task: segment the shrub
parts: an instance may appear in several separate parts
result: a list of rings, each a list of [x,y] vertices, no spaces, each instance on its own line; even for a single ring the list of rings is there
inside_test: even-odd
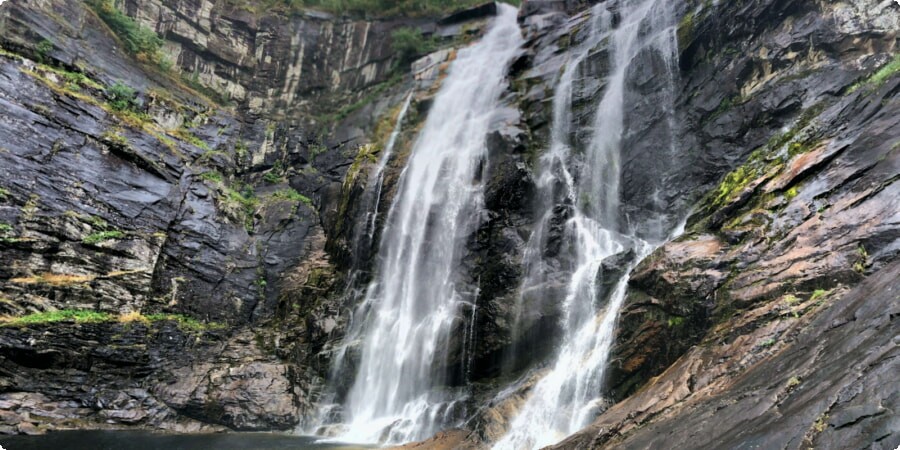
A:
[[[280,175],[274,172],[268,172],[263,176],[264,181],[270,184],[278,184],[285,180],[284,179],[281,175]]]
[[[136,111],[140,105],[135,90],[121,82],[117,82],[106,90],[109,106],[116,111]]]
[[[290,188],[288,189],[281,190],[272,194],[272,198],[278,200],[284,200],[297,202],[301,202],[308,206],[312,206],[312,200],[296,191],[295,189]]]
[[[220,173],[213,171],[209,171],[199,175],[202,180],[220,183],[224,180]]]
[[[133,19],[116,8],[112,0],[88,0],[89,5],[96,11],[98,15],[123,42],[127,51],[133,55],[139,60],[156,63],[165,68],[165,59],[161,52],[163,41],[153,30],[139,24]]]
[[[36,50],[38,62],[42,63],[46,63],[50,52],[53,51],[54,47],[53,43],[46,39],[43,40],[37,45]]]
[[[392,34],[392,48],[397,53],[401,63],[407,63],[411,62],[417,57],[434,51],[437,47],[436,42],[431,38],[426,39],[418,29],[408,28],[401,28],[396,30]]]

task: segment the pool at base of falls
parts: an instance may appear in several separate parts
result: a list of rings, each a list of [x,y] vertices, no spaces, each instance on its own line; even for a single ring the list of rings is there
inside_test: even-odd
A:
[[[209,434],[173,434],[148,431],[105,431],[69,431],[53,432],[38,436],[0,436],[0,446],[7,450],[120,450],[124,449],[135,450],[294,450],[354,450],[372,448],[363,446],[328,442],[320,442],[321,438],[280,433],[231,433]]]

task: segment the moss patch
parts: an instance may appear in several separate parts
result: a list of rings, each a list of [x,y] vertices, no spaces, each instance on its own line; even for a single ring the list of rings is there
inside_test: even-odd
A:
[[[42,324],[69,321],[73,321],[77,323],[92,323],[110,321],[113,318],[109,314],[101,312],[84,310],[58,310],[53,311],[29,314],[25,316],[14,318],[6,318],[0,319],[0,324],[14,326],[21,325]]]
[[[852,85],[848,92],[851,93],[863,87],[874,89],[880,86],[889,79],[900,72],[900,54],[896,54],[893,59],[868,78]]]

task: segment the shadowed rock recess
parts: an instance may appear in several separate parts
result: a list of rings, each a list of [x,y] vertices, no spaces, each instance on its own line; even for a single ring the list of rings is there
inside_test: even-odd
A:
[[[349,324],[379,266],[380,238],[412,150],[460,50],[481,39],[499,11],[494,4],[403,17],[316,11],[246,0],[12,0],[0,5],[0,434],[35,434],[64,429],[144,428],[183,432],[290,430],[326,434],[349,422],[342,407],[355,378],[366,328]],[[680,0],[669,3],[678,64],[667,64],[656,51],[638,51],[625,73],[618,230],[659,245],[641,262],[632,248],[597,263],[597,297],[606,302],[620,279],[631,270],[591,424],[550,448],[897,448],[900,444],[900,105],[900,3],[874,0],[756,0],[711,2]],[[577,54],[569,116],[574,167],[581,164],[609,78],[613,43],[605,37],[586,49],[597,10],[616,28],[630,0],[523,0],[517,17],[524,39],[506,72],[472,183],[484,189],[479,211],[459,243],[450,280],[465,299],[451,329],[437,390],[458,393],[444,431],[407,449],[488,448],[501,439],[553,361],[563,334],[568,221],[575,201],[556,191],[541,198],[540,165],[552,138],[555,87]],[[530,235],[544,225],[542,296],[522,294]]]

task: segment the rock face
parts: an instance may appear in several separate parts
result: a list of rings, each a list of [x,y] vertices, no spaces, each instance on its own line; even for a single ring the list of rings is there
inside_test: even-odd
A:
[[[353,20],[309,12],[290,15],[251,11],[221,0],[126,0],[120,4],[128,15],[160,34],[174,67],[168,71],[136,61],[101,19],[82,1],[6,2],[0,12],[0,316],[10,316],[0,324],[0,433],[30,433],[63,428],[143,426],[178,431],[293,429],[313,412],[358,289],[370,280],[385,214],[370,216],[373,200],[385,211],[393,197],[412,144],[459,46],[476,37],[494,8],[489,4],[442,19]],[[900,237],[897,45],[900,9],[893,1],[756,0],[741,2],[674,2],[680,59],[672,87],[659,60],[641,52],[633,65],[623,148],[621,228],[660,239],[686,218],[685,232],[639,264],[630,280],[605,387],[612,404],[590,427],[559,444],[559,448],[646,447],[897,447],[896,327]],[[478,291],[474,353],[466,380],[473,392],[466,430],[453,430],[409,448],[479,448],[502,436],[555,347],[560,314],[554,269],[564,270],[559,237],[571,208],[558,196],[544,257],[551,269],[540,296],[520,296],[525,245],[536,222],[535,171],[550,138],[554,87],[574,48],[587,39],[588,0],[525,0],[519,18],[527,43],[510,69],[501,112],[490,125],[483,224],[466,242],[460,280]],[[573,94],[572,142],[582,151],[608,74],[609,42],[601,41],[580,66]],[[392,49],[391,32],[401,26],[417,27],[449,44],[403,69]],[[409,92],[413,98],[377,195],[370,178]],[[116,81],[138,91],[126,108],[112,107]],[[604,262],[603,273],[618,272],[634,258],[626,254]],[[99,316],[47,320],[58,310],[90,310]],[[663,101],[673,102],[675,125],[654,112]],[[338,391],[350,382],[352,362],[333,383]],[[460,353],[446,364],[457,374],[467,364]],[[518,388],[497,393],[518,377]],[[617,5],[606,4],[616,24]]]
[[[135,60],[86,2],[49,1],[6,4],[0,11],[0,267],[0,315],[14,317],[31,316],[35,324],[7,321],[0,328],[0,358],[3,362],[4,432],[31,432],[57,428],[129,425],[184,430],[257,430],[294,428],[310,412],[314,389],[328,369],[328,357],[319,353],[340,330],[342,309],[336,291],[342,276],[324,252],[324,217],[367,135],[401,99],[409,84],[398,71],[390,35],[399,26],[421,26],[451,39],[458,33],[428,19],[393,21],[344,20],[313,13],[295,16],[251,13],[222,2],[124,2],[124,11],[165,38],[163,52],[175,65],[168,71]],[[100,318],[48,322],[48,314],[58,311],[95,311]],[[126,107],[113,107],[115,84],[136,90]],[[158,329],[174,321],[197,333],[163,334]],[[211,338],[216,344],[196,345],[189,341]],[[92,354],[88,362],[78,360],[79,353]],[[60,414],[40,414],[49,407]]]

